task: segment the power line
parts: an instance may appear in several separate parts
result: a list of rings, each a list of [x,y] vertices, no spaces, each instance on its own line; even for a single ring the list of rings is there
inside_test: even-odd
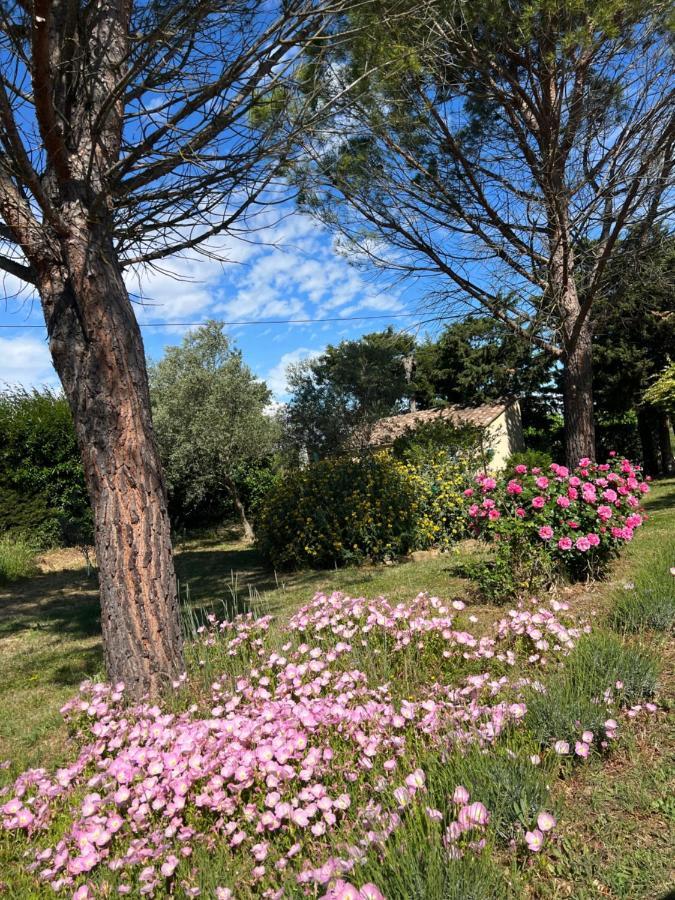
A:
[[[340,322],[389,319],[409,317],[417,317],[420,313],[393,313],[391,314],[365,315],[361,316],[329,317],[315,319],[307,318],[291,319],[223,321],[219,323],[225,326],[254,326],[300,324],[316,324],[334,322]],[[153,322],[139,323],[140,328],[161,327],[189,327],[203,325],[205,321],[195,322]],[[17,324],[0,323],[0,329],[45,329],[45,324]]]

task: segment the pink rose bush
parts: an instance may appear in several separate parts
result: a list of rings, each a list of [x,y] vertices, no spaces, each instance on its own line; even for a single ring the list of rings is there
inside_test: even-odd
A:
[[[484,538],[508,543],[518,564],[528,556],[548,560],[552,570],[574,578],[602,575],[609,561],[633,536],[646,517],[640,510],[641,497],[650,490],[639,466],[613,456],[607,464],[597,464],[583,458],[573,471],[554,462],[546,474],[535,468],[529,470],[522,463],[498,479],[481,475],[476,477],[477,491],[468,513],[475,533]]]

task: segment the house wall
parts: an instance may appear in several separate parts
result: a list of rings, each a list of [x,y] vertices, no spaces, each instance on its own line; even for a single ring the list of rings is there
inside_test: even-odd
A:
[[[496,419],[488,426],[488,441],[493,454],[489,467],[493,472],[503,468],[510,454],[524,449],[524,441],[521,414],[519,403],[517,401],[512,404]]]

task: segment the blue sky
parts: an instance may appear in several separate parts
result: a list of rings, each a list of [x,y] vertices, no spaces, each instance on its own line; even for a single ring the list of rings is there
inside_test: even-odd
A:
[[[289,363],[319,353],[327,344],[385,328],[390,322],[397,328],[414,329],[420,316],[400,315],[418,312],[420,290],[375,279],[352,265],[337,252],[331,235],[305,214],[293,213],[256,231],[251,240],[228,239],[226,265],[204,257],[165,261],[164,272],[130,273],[127,280],[131,294],[142,299],[136,308],[140,324],[151,322],[198,322],[210,317],[230,321],[338,317],[346,321],[287,325],[234,326],[227,328],[256,374],[267,381],[277,400],[285,399],[285,368]],[[59,385],[50,363],[45,329],[0,328],[0,388],[6,385]],[[0,310],[0,325],[34,325],[43,323],[39,302],[25,294],[16,297],[17,282],[6,276],[3,293],[5,301]],[[179,343],[186,329],[178,327],[143,328],[146,351],[150,358],[159,358],[165,345]],[[352,316],[386,316],[381,319],[348,321]]]

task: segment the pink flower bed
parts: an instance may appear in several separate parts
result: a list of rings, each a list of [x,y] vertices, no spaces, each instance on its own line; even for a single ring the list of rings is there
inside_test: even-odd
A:
[[[415,804],[425,804],[425,772],[414,764],[422,750],[444,752],[473,743],[489,748],[506,727],[518,727],[527,710],[520,694],[525,686],[537,686],[537,670],[550,659],[562,659],[587,626],[572,623],[565,604],[533,602],[510,612],[489,636],[477,637],[456,620],[466,616],[463,602],[447,603],[423,593],[408,604],[319,594],[289,620],[287,643],[273,651],[266,649],[270,618],[220,623],[213,616],[198,637],[197,656],[249,659],[244,675],[214,679],[200,701],[175,714],[154,704],[125,705],[122,685],[86,683],[62,711],[78,738],[73,762],[51,774],[40,768],[19,775],[0,809],[3,830],[28,837],[31,849],[30,870],[44,883],[79,900],[96,895],[109,879],[118,893],[146,896],[198,895],[200,875],[192,858],[202,851],[225,857],[231,883],[214,886],[212,897],[263,896],[382,897],[377,885],[354,886],[348,879],[359,862],[385,842]],[[459,785],[448,807],[457,813],[446,829],[448,853],[479,852],[490,812]],[[363,670],[366,659],[376,660],[381,653],[396,680],[411,671],[404,690]],[[540,849],[536,828],[526,841],[532,852]],[[176,685],[176,702],[188,688],[183,678]],[[516,678],[502,674],[517,663],[522,664]],[[608,720],[607,739],[616,735],[616,721]],[[437,673],[437,681],[427,684],[426,671]],[[420,659],[432,660],[428,668],[420,670]],[[465,674],[453,675],[461,661]],[[444,812],[427,809],[432,818]],[[491,674],[495,662],[501,674]]]

